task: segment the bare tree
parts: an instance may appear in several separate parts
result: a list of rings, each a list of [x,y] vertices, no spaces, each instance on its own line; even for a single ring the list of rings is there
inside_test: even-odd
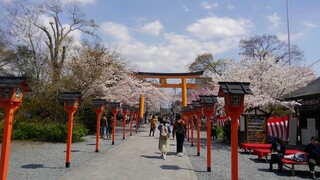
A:
[[[73,3],[65,4],[58,0],[52,0],[46,1],[42,4],[34,4],[32,5],[28,4],[23,0],[19,0],[18,2],[12,3],[7,7],[5,17],[6,27],[8,27],[7,31],[15,45],[23,45],[28,47],[34,54],[34,65],[40,67],[45,63],[49,64],[51,73],[51,80],[54,84],[59,81],[65,61],[66,61],[67,51],[71,44],[72,40],[71,32],[79,31],[83,33],[93,35],[95,29],[99,26],[92,20],[86,20],[82,12],[79,7],[78,3]],[[66,23],[62,20],[67,20]],[[67,18],[63,19],[62,16]]]
[[[252,58],[256,60],[263,60],[267,58],[268,57],[273,56],[275,57],[275,61],[278,62],[282,60],[287,64],[289,63],[289,59],[288,44],[280,40],[274,35],[265,35],[265,34],[261,36],[254,36],[247,40],[245,39],[240,40],[239,45],[240,49],[240,53],[239,54],[244,56],[245,57]],[[296,45],[292,45],[291,48],[291,62],[295,63],[299,63],[304,57],[303,52]]]

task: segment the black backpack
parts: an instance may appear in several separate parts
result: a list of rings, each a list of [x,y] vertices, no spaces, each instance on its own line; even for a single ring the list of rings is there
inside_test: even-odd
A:
[[[177,123],[176,132],[178,134],[185,134],[185,130],[184,126],[180,123]]]

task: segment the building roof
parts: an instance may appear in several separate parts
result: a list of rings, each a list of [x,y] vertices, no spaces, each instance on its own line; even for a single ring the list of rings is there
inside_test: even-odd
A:
[[[252,93],[249,87],[250,85],[250,83],[248,82],[219,82],[220,87],[219,91],[218,96],[224,96],[224,94],[252,94]]]
[[[21,85],[23,86],[23,90],[26,92],[28,92],[32,91],[28,84],[27,85],[26,79],[28,78],[24,77],[20,77],[8,76],[2,77],[4,76],[0,77],[0,87],[3,88],[13,88],[19,86],[17,85]]]
[[[311,82],[306,86],[299,89],[284,97],[284,99],[289,100],[294,100],[298,99],[307,98],[311,97],[320,96],[320,77],[318,77],[318,78]]]

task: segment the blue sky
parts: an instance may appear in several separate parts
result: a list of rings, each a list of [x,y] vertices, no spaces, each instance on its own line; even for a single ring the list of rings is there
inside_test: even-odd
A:
[[[238,43],[240,39],[244,39],[258,35],[266,34],[277,35],[279,39],[287,41],[286,4],[286,0],[270,0],[266,1],[250,0],[209,0],[205,1],[191,0],[80,0],[82,3],[82,9],[88,18],[92,18],[102,26],[98,33],[102,38],[105,44],[117,48],[126,59],[140,71],[161,72],[187,72],[187,67],[199,54],[206,53],[212,53],[215,59],[224,58],[228,58],[239,59]],[[305,58],[301,65],[309,65],[320,59],[320,33],[319,29],[320,21],[320,0],[288,0],[289,4],[290,29],[291,43],[297,45],[304,52]],[[320,61],[311,67],[320,76]],[[7,3],[11,0],[0,0],[3,3]]]

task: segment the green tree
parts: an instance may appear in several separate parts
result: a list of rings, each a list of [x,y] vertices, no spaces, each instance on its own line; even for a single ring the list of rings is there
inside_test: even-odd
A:
[[[213,58],[213,55],[210,53],[203,53],[205,54],[198,55],[198,56],[188,67],[189,71],[191,72],[204,71],[204,75],[209,77],[214,74],[216,74],[221,75],[224,70],[224,66],[225,64],[224,60],[219,60],[215,61]]]

